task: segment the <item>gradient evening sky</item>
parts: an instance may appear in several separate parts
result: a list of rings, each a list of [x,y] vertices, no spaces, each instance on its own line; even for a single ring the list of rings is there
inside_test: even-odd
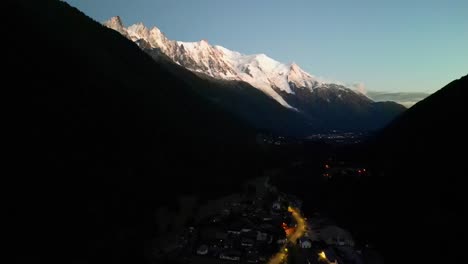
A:
[[[462,0],[388,0],[280,0],[119,0],[65,0],[99,22],[103,22],[113,16],[119,15],[126,26],[142,21],[148,27],[157,26],[171,39],[186,41],[208,40],[211,44],[218,45],[247,54],[264,53],[281,62],[295,62],[311,74],[330,80],[340,81],[347,84],[363,83],[368,90],[385,91],[416,91],[433,92],[453,80],[468,74],[468,0]]]

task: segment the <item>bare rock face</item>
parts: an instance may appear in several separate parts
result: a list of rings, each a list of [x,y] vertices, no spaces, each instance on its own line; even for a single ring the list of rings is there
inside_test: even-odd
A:
[[[116,17],[113,17],[107,21],[103,23],[105,26],[115,30],[116,31],[127,37],[127,32],[123,25],[121,18],[118,16],[114,16]]]

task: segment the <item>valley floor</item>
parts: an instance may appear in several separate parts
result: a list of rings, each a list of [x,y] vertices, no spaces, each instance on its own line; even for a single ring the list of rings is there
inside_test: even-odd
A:
[[[181,232],[171,234],[173,239],[166,237],[164,247],[157,250],[156,262],[164,261],[176,263],[261,263],[278,264],[282,263],[299,264],[324,263],[381,263],[368,260],[364,262],[366,252],[368,248],[358,249],[350,233],[334,224],[331,220],[317,213],[306,217],[301,209],[303,201],[292,195],[280,192],[277,187],[270,185],[268,176],[252,180],[246,184],[246,192],[234,194],[210,201],[198,208],[194,221],[183,228]]]

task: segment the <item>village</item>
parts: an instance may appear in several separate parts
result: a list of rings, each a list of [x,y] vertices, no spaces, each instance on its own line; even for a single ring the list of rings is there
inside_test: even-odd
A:
[[[280,256],[278,263],[302,263],[306,264],[323,263],[363,263],[361,250],[357,250],[351,234],[345,230],[335,225],[325,217],[315,214],[307,218],[301,215],[302,201],[297,197],[280,192],[266,180],[262,186],[249,184],[246,191],[236,199],[225,202],[216,212],[201,218],[194,224],[186,228],[179,238],[177,250],[171,253],[174,263],[272,263],[274,258]],[[298,232],[301,224],[304,226],[302,232]]]

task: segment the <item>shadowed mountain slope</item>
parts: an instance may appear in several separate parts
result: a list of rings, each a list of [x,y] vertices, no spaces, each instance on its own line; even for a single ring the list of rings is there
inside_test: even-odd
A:
[[[438,261],[446,263],[462,260],[464,248],[460,244],[464,240],[463,231],[466,225],[463,219],[467,206],[465,177],[466,171],[465,167],[467,134],[464,122],[467,114],[466,106],[468,81],[468,75],[450,83],[443,88],[412,107],[382,131],[374,143],[374,162],[382,173],[378,181],[380,186],[375,186],[374,200],[367,209],[371,210],[373,215],[377,215],[378,230],[377,235],[382,245],[392,241],[412,241],[416,243],[397,243],[387,247],[386,259],[401,258],[401,252],[411,252],[407,261],[428,262],[434,263]],[[377,211],[374,203],[378,203]]]
[[[14,134],[15,173],[9,182],[15,219],[16,237],[22,246],[18,255],[26,262],[59,258],[64,262],[134,263],[148,260],[151,249],[151,239],[156,236],[154,211],[159,205],[171,202],[179,193],[192,193],[208,196],[216,195],[231,190],[246,178],[257,174],[261,160],[255,144],[255,130],[192,90],[187,84],[140,50],[136,44],[85,16],[80,11],[58,0],[34,1],[22,0],[7,2],[7,10],[15,18],[6,24],[6,33],[9,37],[4,61],[7,66],[4,79],[13,93],[11,100],[15,119],[9,129]]]

